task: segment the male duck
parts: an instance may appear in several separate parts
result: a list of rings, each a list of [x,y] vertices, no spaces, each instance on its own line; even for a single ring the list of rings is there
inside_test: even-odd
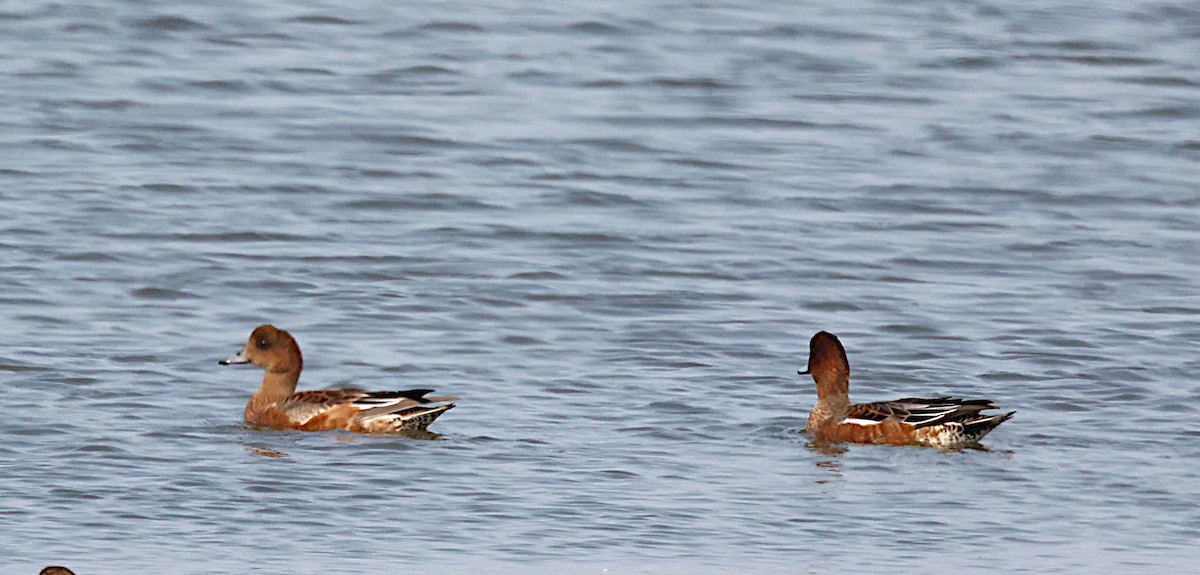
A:
[[[816,441],[904,445],[924,445],[945,448],[960,448],[974,445],[990,431],[1013,416],[1014,412],[986,416],[981,411],[998,407],[990,400],[941,397],[927,399],[907,398],[891,401],[852,405],[849,400],[849,384],[850,368],[844,348],[835,335],[822,331],[812,336],[807,370],[798,373],[811,374],[816,384],[818,398],[808,418],[806,430]]]
[[[269,325],[261,325],[253,331],[244,347],[235,356],[219,361],[223,365],[251,363],[265,370],[264,381],[246,405],[244,416],[247,423],[272,428],[307,430],[344,430],[366,433],[383,433],[424,429],[443,413],[454,407],[455,397],[424,397],[433,390],[423,389],[371,392],[355,389],[332,389],[295,392],[303,362],[299,346],[288,332]]]

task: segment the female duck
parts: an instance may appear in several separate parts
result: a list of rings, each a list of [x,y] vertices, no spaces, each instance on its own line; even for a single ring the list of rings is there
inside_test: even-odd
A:
[[[808,369],[798,373],[811,374],[816,384],[818,399],[809,416],[805,431],[818,441],[908,445],[925,445],[944,448],[959,448],[974,445],[989,432],[1012,416],[1015,412],[991,415],[982,414],[982,410],[998,408],[989,400],[966,400],[952,397],[912,398],[864,404],[851,404],[848,397],[850,369],[844,348],[836,336],[822,330],[811,338]]]
[[[246,405],[244,416],[248,423],[265,427],[307,430],[345,430],[367,433],[383,433],[424,429],[443,413],[454,407],[455,397],[424,397],[433,390],[419,389],[400,391],[370,392],[354,389],[333,389],[295,392],[303,362],[298,344],[288,332],[269,325],[261,325],[253,331],[244,347],[234,356],[218,362],[223,365],[251,363],[265,370],[264,381]]]

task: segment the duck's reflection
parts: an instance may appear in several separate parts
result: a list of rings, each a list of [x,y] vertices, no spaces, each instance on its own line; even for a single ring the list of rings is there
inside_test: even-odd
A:
[[[824,456],[831,458],[818,460],[815,464],[817,467],[825,470],[832,474],[834,478],[841,478],[843,464],[840,457],[849,450],[845,444],[815,441],[807,444],[808,448]],[[826,483],[830,479],[820,479],[816,483]]]
[[[286,453],[275,449],[254,445],[246,445],[245,447],[248,452],[252,454],[264,457],[280,459],[288,457]]]

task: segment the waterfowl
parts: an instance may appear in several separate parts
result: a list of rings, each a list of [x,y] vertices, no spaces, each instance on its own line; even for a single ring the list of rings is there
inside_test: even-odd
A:
[[[808,369],[798,373],[811,375],[815,381],[818,397],[806,423],[806,430],[816,441],[906,445],[924,445],[945,448],[959,448],[974,445],[996,427],[1013,416],[1014,412],[990,415],[982,414],[984,410],[999,408],[991,401],[982,399],[963,399],[951,397],[913,398],[862,404],[851,404],[849,400],[849,385],[850,367],[844,348],[836,336],[821,330],[810,339]]]
[[[344,430],[366,433],[386,433],[409,430],[423,430],[443,413],[453,408],[456,397],[425,397],[433,390],[425,389],[369,392],[357,389],[331,389],[295,392],[302,369],[303,361],[299,346],[288,332],[269,325],[261,325],[254,330],[245,345],[235,356],[219,361],[221,365],[252,364],[266,370],[262,383],[246,405],[244,417],[249,424],[272,428],[308,430]]]
[[[40,575],[75,575],[75,573],[69,569],[65,567],[59,566],[48,566],[41,570]]]

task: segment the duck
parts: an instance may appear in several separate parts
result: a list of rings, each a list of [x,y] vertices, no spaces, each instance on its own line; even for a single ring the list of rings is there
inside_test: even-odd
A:
[[[918,398],[914,397],[871,403],[851,404],[849,398],[850,367],[844,347],[835,335],[822,330],[810,338],[808,368],[797,373],[812,376],[816,384],[817,400],[809,415],[805,430],[817,442],[839,442],[900,445],[919,445],[951,449],[977,446],[982,438],[1014,415],[1015,411],[997,414],[982,414],[986,410],[1000,408],[990,400],[949,397]]]
[[[75,573],[69,569],[65,567],[59,566],[48,566],[40,571],[39,575],[75,575]]]
[[[264,428],[315,431],[341,430],[363,433],[389,433],[424,430],[440,416],[455,406],[456,397],[429,397],[431,389],[413,389],[401,391],[366,391],[359,389],[327,389],[295,392],[304,365],[299,345],[290,333],[267,323],[254,329],[244,346],[234,356],[218,361],[222,365],[251,364],[266,370],[262,382],[245,407],[244,418],[247,423]]]

